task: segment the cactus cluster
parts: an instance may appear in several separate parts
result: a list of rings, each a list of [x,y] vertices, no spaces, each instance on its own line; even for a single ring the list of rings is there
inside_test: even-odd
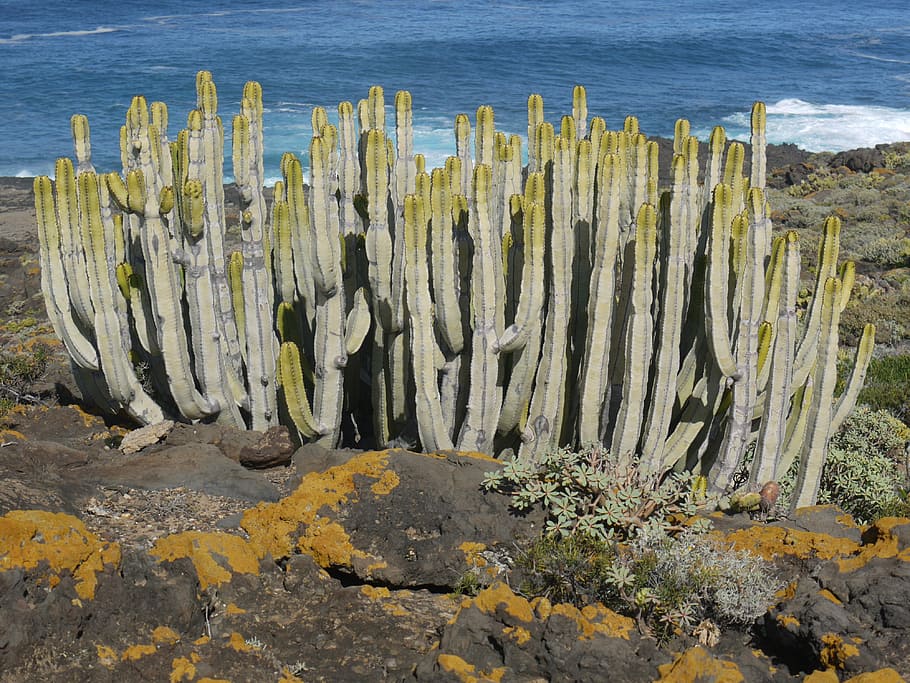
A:
[[[388,125],[384,92],[377,86],[356,106],[343,101],[334,117],[315,107],[307,179],[299,157],[285,153],[271,203],[263,190],[262,94],[258,83],[248,83],[232,127],[233,176],[241,195],[239,250],[228,252],[224,189],[224,129],[210,72],[197,75],[197,105],[174,140],[169,139],[166,105],[134,97],[121,132],[122,171],[98,174],[91,165],[88,121],[73,117],[76,162],[58,160],[55,181],[35,179],[44,291],[51,320],[69,352],[82,393],[100,406],[150,424],[165,418],[208,419],[260,430],[284,421],[304,439],[335,446],[344,432],[361,434],[369,421],[374,444],[479,451],[535,462],[551,448],[596,442],[652,473],[684,468],[706,475],[712,491],[728,490],[750,443],[757,441],[750,485],[778,477],[796,457],[802,462],[798,504],[814,501],[827,440],[852,407],[871,354],[872,328],[866,328],[847,390],[834,402],[838,318],[852,288],[853,264],[837,265],[839,221],[832,217],[825,226],[813,300],[801,320],[797,308],[801,248],[795,232],[774,238],[764,190],[765,108],[759,102],[752,111],[752,169],[744,171],[744,147],[715,128],[701,175],[698,142],[683,119],[676,124],[671,187],[658,188],[658,144],[641,133],[633,116],[617,131],[588,114],[583,87],[574,90],[572,111],[555,126],[545,120],[541,96],[529,97],[527,166],[520,137],[495,130],[493,109],[482,105],[473,124],[463,113],[454,120],[456,154],[431,171],[413,148],[411,95],[398,91]],[[150,382],[139,382],[135,367],[149,367]]]

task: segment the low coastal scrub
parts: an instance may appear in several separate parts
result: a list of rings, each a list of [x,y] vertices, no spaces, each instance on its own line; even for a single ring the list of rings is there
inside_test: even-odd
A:
[[[49,352],[47,348],[40,345],[36,345],[28,351],[0,351],[0,418],[4,417],[16,405],[26,403],[35,403],[40,400],[32,391],[34,384],[39,381],[46,373],[49,359]]]
[[[663,640],[685,632],[709,639],[716,637],[718,625],[748,625],[772,603],[779,584],[768,564],[751,553],[729,549],[705,533],[710,525],[705,519],[691,519],[704,501],[703,480],[691,473],[643,474],[635,458],[623,460],[595,445],[576,450],[556,449],[547,453],[537,465],[512,461],[500,471],[488,474],[484,486],[511,494],[518,510],[540,503],[549,514],[544,534],[522,550],[517,560],[523,593],[581,606],[595,601],[637,619],[641,630]]]
[[[769,563],[751,553],[732,549],[699,531],[691,529],[674,535],[661,531],[645,531],[626,544],[613,543],[584,534],[545,535],[519,555],[518,565],[525,577],[520,589],[528,595],[542,595],[553,601],[570,602],[578,606],[597,601],[620,613],[636,618],[641,630],[663,641],[680,634],[693,634],[709,643],[719,635],[719,626],[748,626],[772,604],[780,583]]]

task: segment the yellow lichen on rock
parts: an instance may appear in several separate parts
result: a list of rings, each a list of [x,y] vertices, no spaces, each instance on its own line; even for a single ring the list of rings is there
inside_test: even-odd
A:
[[[715,658],[701,646],[696,646],[684,652],[671,663],[659,666],[659,683],[694,683],[704,681],[710,681],[714,683],[740,683],[744,681],[744,677],[735,663]]]
[[[531,640],[531,633],[526,629],[520,626],[510,626],[502,628],[502,633],[516,642],[520,646],[524,645]]]
[[[872,672],[862,673],[847,680],[843,683],[906,683],[906,679],[899,674],[894,668],[885,668]]]
[[[791,615],[782,614],[778,614],[776,618],[777,623],[782,627],[788,630],[796,629],[800,626],[800,622],[795,616]]]
[[[59,582],[59,572],[69,571],[74,579],[76,592],[81,599],[93,599],[97,585],[97,573],[103,570],[105,564],[118,566],[121,558],[119,544],[104,542],[86,528],[83,522],[74,516],[38,510],[14,510],[0,517],[0,571],[15,568],[34,569],[45,561],[51,573],[47,578],[49,585],[56,586]]]
[[[822,636],[821,640],[823,645],[819,655],[819,659],[823,666],[841,669],[845,668],[846,660],[859,655],[859,650],[855,645],[845,642],[841,636],[833,633],[827,633]]]
[[[239,632],[234,631],[230,635],[228,641],[228,646],[238,652],[249,652],[254,649]]]
[[[172,669],[169,678],[170,683],[179,683],[184,680],[191,681],[195,678],[196,672],[196,667],[190,660],[184,657],[179,657],[172,660]]]
[[[152,641],[157,644],[164,644],[173,645],[180,641],[180,637],[178,633],[171,628],[166,626],[159,626],[152,631]]]
[[[526,599],[517,595],[504,583],[497,582],[489,587],[479,592],[477,596],[466,603],[475,606],[483,612],[494,615],[500,606],[511,616],[521,621],[528,623],[533,622],[534,614],[530,604]]]
[[[803,679],[803,683],[839,683],[839,677],[833,669],[827,669],[825,670],[821,670],[815,671],[809,674]]]
[[[799,530],[768,526],[755,526],[730,532],[723,537],[737,550],[747,550],[768,560],[785,555],[791,555],[801,559],[817,558],[822,560],[853,555],[861,549],[859,544],[846,538]]]
[[[258,548],[241,537],[221,532],[210,532],[188,531],[159,538],[148,552],[160,562],[189,558],[192,562],[202,589],[229,581],[233,572],[249,574],[258,574],[261,554]]]
[[[629,633],[636,627],[633,619],[618,614],[600,604],[587,605],[580,610],[569,603],[560,603],[552,606],[549,617],[560,616],[570,619],[575,622],[579,632],[578,639],[583,640],[589,640],[599,633],[611,637],[617,637],[629,640]]]
[[[154,654],[157,650],[156,646],[153,644],[138,644],[127,647],[120,656],[122,661],[136,661],[148,655]]]
[[[96,644],[96,650],[99,661],[99,663],[107,668],[112,668],[117,662],[119,658],[116,651],[112,647],[104,645]]]
[[[441,669],[456,676],[463,683],[501,683],[506,672],[506,667],[498,667],[493,669],[489,672],[477,671],[476,667],[456,655],[444,654],[438,654],[437,661]]]
[[[355,477],[366,477],[382,482],[375,494],[383,495],[391,490],[392,478],[384,477],[388,461],[388,451],[365,453],[354,457],[342,465],[332,467],[323,472],[313,472],[306,475],[293,493],[276,503],[262,503],[244,513],[241,526],[250,536],[250,541],[265,554],[269,554],[276,559],[289,556],[293,551],[296,544],[292,537],[302,525],[310,526],[316,520],[321,509],[337,510],[341,504],[352,498],[356,491]],[[342,542],[337,528],[332,531],[326,529],[327,523],[313,533],[334,533],[334,542]],[[312,540],[303,542],[303,547],[319,547],[319,543]],[[343,551],[350,556],[353,550],[352,546]]]
[[[839,605],[843,604],[841,600],[834,595],[830,590],[826,589],[821,589],[818,594],[831,602],[835,604]]]

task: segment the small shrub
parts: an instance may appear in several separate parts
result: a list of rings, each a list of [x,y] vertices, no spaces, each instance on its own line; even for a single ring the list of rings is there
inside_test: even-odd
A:
[[[14,405],[21,403],[35,403],[40,400],[32,391],[34,384],[40,380],[46,372],[49,358],[49,353],[46,347],[37,345],[28,352],[0,352],[0,402],[0,415],[4,415]]]
[[[910,429],[888,411],[876,410],[860,404],[846,420],[840,431],[831,437],[819,487],[818,502],[837,505],[861,523],[868,523],[885,516],[901,516],[910,511],[905,490],[908,485],[905,449],[910,438]],[[794,488],[799,464],[795,461],[790,470],[780,483],[782,492],[780,504],[785,505]]]
[[[583,535],[545,536],[519,557],[518,564],[525,574],[522,590],[531,595],[544,595],[554,601],[568,601],[580,606],[597,600],[619,613],[635,617],[641,628],[664,640],[678,633],[692,633],[695,626],[708,620],[724,625],[748,625],[766,611],[780,585],[769,564],[751,553],[732,549],[699,531],[691,529],[673,536],[662,530],[642,532],[630,544],[622,545]]]
[[[862,251],[862,257],[866,260],[887,268],[905,265],[910,261],[910,238],[879,238],[867,244]]]
[[[695,490],[696,474],[671,472],[661,475],[645,474],[641,470],[637,456],[622,462],[596,443],[577,449],[554,449],[545,454],[539,464],[515,460],[508,462],[500,471],[487,473],[483,485],[489,490],[497,490],[512,494],[514,508],[522,510],[540,502],[548,514],[546,532],[566,536],[577,533],[603,539],[628,538],[645,529],[680,529],[678,522],[695,514],[698,508]]]

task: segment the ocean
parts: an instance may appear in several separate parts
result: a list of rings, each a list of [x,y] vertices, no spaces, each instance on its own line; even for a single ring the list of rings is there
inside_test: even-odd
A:
[[[195,103],[194,76],[198,69],[212,70],[219,93],[219,110],[226,122],[238,111],[243,82],[257,79],[263,86],[265,107],[266,175],[275,179],[283,151],[307,155],[312,107],[319,105],[333,111],[340,101],[363,99],[372,84],[384,86],[388,105],[399,88],[411,91],[414,106],[415,148],[434,166],[454,151],[452,125],[455,114],[493,105],[498,130],[526,134],[528,94],[541,93],[549,121],[570,112],[573,85],[587,87],[589,115],[602,115],[610,128],[620,127],[626,114],[637,115],[646,134],[671,136],[676,118],[689,118],[693,132],[704,139],[714,125],[723,124],[731,137],[747,137],[749,108],[756,99],[768,104],[768,141],[795,144],[810,151],[839,150],[910,139],[910,10],[907,0],[879,0],[859,7],[854,0],[829,0],[741,2],[698,0],[600,2],[593,0],[550,1],[408,0],[217,2],[161,0],[157,2],[44,0],[38,3],[0,0],[0,176],[51,174],[56,156],[72,156],[69,120],[73,112],[89,115],[94,160],[100,171],[119,168],[118,134],[132,95],[139,94],[169,104],[172,139]]]

